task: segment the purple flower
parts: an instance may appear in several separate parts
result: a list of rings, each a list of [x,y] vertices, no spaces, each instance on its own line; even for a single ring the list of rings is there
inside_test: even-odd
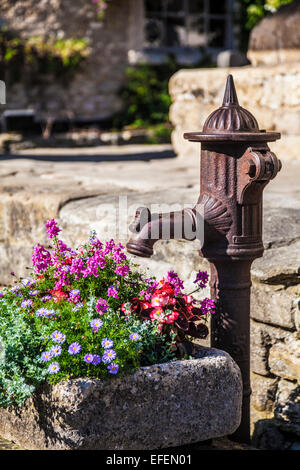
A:
[[[60,367],[59,363],[55,362],[54,362],[50,364],[48,368],[48,372],[51,374],[57,374],[59,372],[60,368]]]
[[[80,289],[74,289],[69,292],[69,301],[75,303],[79,302],[80,298],[79,295],[80,297]]]
[[[104,338],[101,343],[101,344],[104,349],[108,349],[113,347],[113,342],[112,340],[108,338]]]
[[[36,289],[34,290],[29,291],[29,295],[30,295],[34,296],[39,294],[40,292],[40,291]]]
[[[111,363],[107,368],[110,373],[113,374],[117,374],[119,367],[116,363]]]
[[[51,337],[54,342],[62,344],[66,339],[66,336],[57,330],[51,334]]]
[[[78,342],[74,342],[69,346],[68,351],[70,355],[78,354],[81,350],[81,346]]]
[[[102,298],[99,298],[96,303],[96,308],[97,312],[101,315],[108,311],[108,304],[106,300]]]
[[[124,277],[127,276],[127,275],[129,271],[129,267],[126,265],[118,265],[116,269],[115,268],[115,273]]]
[[[87,353],[84,357],[84,361],[87,363],[93,363],[94,358],[93,354],[88,353],[88,355]]]
[[[46,231],[50,239],[58,235],[58,234],[61,230],[57,225],[57,224],[54,219],[51,219],[46,222],[45,226],[47,230]]]
[[[32,306],[33,305],[33,301],[30,299],[22,301],[21,306],[21,308],[27,308]]]
[[[80,294],[80,289],[72,289],[69,294],[71,296],[76,296]]]
[[[207,284],[208,280],[208,274],[205,270],[204,272],[200,271],[196,274],[196,278],[194,282],[196,285],[197,283],[200,288],[205,288]]]
[[[46,315],[47,317],[51,317],[55,315],[56,315],[56,313],[54,309],[50,309],[52,310],[48,310]]]
[[[102,248],[102,244],[100,240],[96,237],[93,237],[90,241],[91,246],[94,246],[92,247],[100,249]]]
[[[72,309],[72,311],[76,311],[83,307],[85,305],[81,302],[77,302],[79,303],[76,303]]]
[[[58,356],[62,353],[62,349],[60,345],[57,345],[53,346],[50,350],[50,354],[51,354],[56,357],[57,356]]]
[[[23,278],[21,282],[24,287],[32,287],[36,282],[36,280],[34,280],[27,278]]]
[[[142,337],[137,333],[133,333],[129,335],[129,337],[132,341],[136,341],[140,339]]]
[[[32,258],[32,263],[36,272],[39,273],[48,269],[48,267],[52,264],[50,252],[43,246],[38,243],[34,248],[34,252]]]
[[[116,352],[112,349],[107,349],[104,353],[102,359],[103,362],[105,363],[109,363],[116,358]]]
[[[90,321],[90,326],[93,328],[98,330],[99,329],[103,326],[103,323],[101,319],[94,319]]]
[[[48,312],[49,311],[45,308],[41,308],[37,310],[35,311],[37,312],[35,312],[38,317],[42,317],[47,316]]]
[[[104,269],[106,265],[107,261],[104,254],[101,250],[97,249],[96,249],[93,255],[94,256],[89,257],[87,261],[85,269],[82,272],[83,278],[90,276],[98,277],[99,275],[99,269]]]
[[[172,285],[173,289],[174,287],[175,296],[180,294],[182,289],[184,289],[183,281],[179,278],[178,274],[172,270],[168,272],[166,280]]]
[[[80,258],[75,258],[72,260],[72,264],[70,267],[70,274],[75,274],[75,280],[79,280],[84,270],[84,263],[82,259]]]
[[[204,315],[209,314],[214,314],[215,312],[215,304],[214,300],[207,298],[206,298],[201,301],[201,308],[202,312]]]
[[[43,362],[47,362],[51,360],[53,356],[53,352],[52,354],[51,350],[48,352],[43,352],[41,356],[41,358]]]
[[[60,267],[62,268],[60,268],[62,272],[68,273],[70,270],[70,266],[66,265],[62,266]]]
[[[52,299],[51,295],[46,295],[42,297],[41,300],[42,301],[44,302]]]
[[[19,286],[15,286],[9,289],[10,291],[10,292],[14,293],[18,293],[20,291],[20,287]]]
[[[114,286],[110,286],[107,291],[107,295],[108,297],[112,297],[117,299],[119,298],[118,295],[118,291]]]
[[[111,241],[106,241],[105,244],[104,254],[107,255],[107,254],[112,252],[113,248],[115,247],[115,243],[113,239],[109,240]]]
[[[93,365],[98,365],[101,361],[101,357],[99,355],[95,354],[93,356]]]

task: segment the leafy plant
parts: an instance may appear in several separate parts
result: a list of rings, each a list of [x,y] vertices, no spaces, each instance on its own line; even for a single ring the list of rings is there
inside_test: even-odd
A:
[[[6,28],[8,27],[3,27],[0,31],[0,64],[6,72],[5,81],[13,83],[24,79],[24,73],[31,82],[35,82],[40,75],[54,73],[56,77],[65,80],[69,79],[89,54],[88,44],[86,39],[82,38],[70,38],[62,39],[50,38],[46,40],[40,36],[33,36],[27,39],[14,37],[13,33]]]
[[[123,375],[141,366],[173,360],[183,356],[180,346],[189,336],[204,337],[208,334],[205,317],[214,311],[213,301],[206,299],[197,302],[192,295],[187,296],[182,293],[183,284],[176,273],[170,271],[165,279],[158,282],[153,277],[145,278],[136,270],[136,265],[128,260],[121,245],[116,245],[113,239],[102,244],[93,232],[88,242],[75,251],[68,247],[58,236],[60,230],[53,218],[46,223],[47,233],[53,243],[52,251],[39,244],[35,246],[32,258],[33,267],[32,277],[19,280],[16,286],[2,290],[0,302],[0,338],[5,351],[5,360],[0,362],[0,406],[7,406],[14,403],[21,404],[46,379],[51,385],[70,378],[87,377],[106,378],[115,374]],[[196,291],[206,286],[208,274],[199,272],[196,279]]]
[[[256,1],[250,0],[242,0],[247,6],[247,17],[246,28],[251,29],[264,17],[268,14],[277,11],[280,6],[285,5],[291,3],[292,0],[254,0]]]

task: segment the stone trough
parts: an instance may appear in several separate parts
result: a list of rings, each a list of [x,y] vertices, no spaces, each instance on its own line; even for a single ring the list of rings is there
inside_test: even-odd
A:
[[[228,354],[217,349],[198,347],[193,359],[178,361],[141,368],[133,374],[104,381],[96,379],[76,379],[63,382],[52,387],[45,386],[25,403],[22,408],[0,409],[0,435],[4,438],[13,441],[25,449],[58,450],[87,449],[116,450],[150,450],[180,446],[230,434],[236,430],[240,423],[241,416],[242,386],[240,370]]]

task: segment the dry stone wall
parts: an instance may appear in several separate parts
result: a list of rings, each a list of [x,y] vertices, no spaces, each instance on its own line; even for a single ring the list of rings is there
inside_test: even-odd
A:
[[[261,129],[266,129],[270,131],[277,131],[282,133],[282,139],[272,144],[272,150],[283,160],[300,160],[298,149],[300,144],[300,62],[266,67],[256,67],[250,66],[235,68],[181,70],[171,77],[169,88],[173,103],[170,110],[170,118],[174,127],[172,141],[176,152],[181,156],[198,153],[200,148],[195,144],[183,140],[183,133],[202,130],[203,125],[209,114],[221,105],[223,97],[226,78],[229,73],[233,75],[240,105],[250,111],[256,118]]]

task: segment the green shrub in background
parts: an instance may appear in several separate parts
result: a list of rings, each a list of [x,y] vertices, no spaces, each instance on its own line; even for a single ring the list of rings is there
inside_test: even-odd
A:
[[[0,62],[1,78],[8,84],[12,84],[20,81],[27,80],[33,84],[41,79],[43,75],[51,73],[58,79],[68,84],[83,61],[89,54],[88,41],[83,38],[72,38],[58,39],[54,37],[46,40],[40,36],[34,36],[27,38],[16,37],[15,34],[6,27],[0,28]]]
[[[247,14],[247,20],[245,25],[248,30],[253,28],[259,21],[269,13],[273,13],[277,11],[280,6],[288,4],[292,2],[292,0],[254,0],[256,1],[250,0],[242,0],[243,3],[246,4]]]
[[[113,121],[113,126],[119,130],[125,127],[133,129],[138,128],[148,128],[151,132],[149,139],[149,143],[158,143],[166,141],[170,136],[172,127],[169,121],[169,110],[171,103],[171,98],[168,91],[169,81],[172,75],[180,69],[185,68],[210,67],[214,66],[208,56],[200,63],[184,66],[178,63],[170,56],[166,62],[158,65],[146,64],[141,64],[126,68],[126,84],[121,89],[119,93],[123,103],[123,109],[115,117]]]
[[[114,124],[117,128],[121,128],[125,126],[138,127],[147,127],[164,122],[168,122],[169,118],[169,107],[171,103],[171,99],[168,92],[168,83],[172,74],[176,72],[179,68],[173,61],[169,60],[167,63],[159,65],[144,64],[140,64],[134,67],[128,67],[126,70],[126,85],[120,91],[120,96],[124,104],[123,109],[114,119]]]

